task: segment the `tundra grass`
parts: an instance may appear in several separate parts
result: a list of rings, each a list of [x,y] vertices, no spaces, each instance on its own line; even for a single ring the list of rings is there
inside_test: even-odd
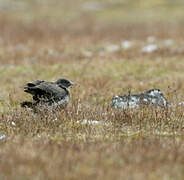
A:
[[[0,116],[0,179],[87,179],[144,179],[156,180],[161,179],[184,179],[184,120],[183,113],[184,107],[177,104],[184,99],[183,71],[184,67],[183,29],[181,8],[178,0],[173,6],[165,1],[158,1],[159,9],[155,1],[123,4],[119,1],[100,1],[101,4],[86,4],[82,0],[74,7],[71,0],[65,3],[58,1],[17,1],[12,6],[13,1],[0,1],[1,14],[0,19]],[[31,100],[31,96],[23,92],[22,86],[27,82],[39,79],[54,81],[61,77],[65,77],[78,84],[71,90],[71,101],[67,108],[54,113],[41,112],[36,114],[27,109],[20,108],[20,101]],[[138,93],[153,88],[160,88],[172,106],[166,108],[152,107],[142,107],[138,109],[118,110],[111,108],[111,98],[115,95],[119,95],[131,93]],[[156,44],[158,48],[152,52],[143,52],[142,48],[151,44]],[[125,49],[120,45],[124,40],[132,42],[131,48]],[[150,21],[147,15],[155,9],[159,10],[157,16],[151,16]],[[134,14],[121,10],[126,7],[133,10]],[[164,45],[166,40],[171,40],[172,44]],[[100,122],[95,124],[85,123],[94,121]],[[134,17],[141,14],[136,22]],[[169,18],[170,9],[173,15]],[[87,9],[93,6],[92,10]]]

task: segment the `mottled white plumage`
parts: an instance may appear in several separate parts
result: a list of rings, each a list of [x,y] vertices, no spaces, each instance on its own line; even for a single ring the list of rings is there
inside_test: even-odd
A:
[[[150,89],[152,90],[145,91],[139,94],[128,95],[118,96],[114,96],[112,99],[112,107],[120,109],[126,109],[138,107],[142,105],[153,105],[163,107],[167,106],[167,101],[163,94],[162,93],[159,89]]]

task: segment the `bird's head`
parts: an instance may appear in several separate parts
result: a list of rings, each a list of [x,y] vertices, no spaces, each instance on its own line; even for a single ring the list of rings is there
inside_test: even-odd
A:
[[[158,97],[159,96],[163,96],[162,92],[158,89],[150,89],[152,90],[145,91],[144,94],[146,94],[150,96]]]
[[[61,87],[66,87],[67,88],[71,86],[75,86],[77,84],[75,83],[70,81],[64,78],[59,78],[61,79],[58,79],[55,83]]]

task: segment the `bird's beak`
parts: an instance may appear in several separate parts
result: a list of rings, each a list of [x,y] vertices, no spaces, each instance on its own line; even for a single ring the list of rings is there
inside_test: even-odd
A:
[[[71,82],[71,86],[76,86],[77,84],[78,83]]]

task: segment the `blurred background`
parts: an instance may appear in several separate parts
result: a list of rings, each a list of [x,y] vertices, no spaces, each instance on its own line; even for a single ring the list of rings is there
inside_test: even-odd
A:
[[[146,40],[150,43],[154,43],[157,37],[166,40],[164,43],[167,47],[173,43],[172,38],[176,40],[181,40],[183,37],[183,28],[184,24],[183,19],[184,15],[183,11],[184,1],[180,0],[149,0],[139,0],[135,1],[131,0],[101,0],[97,1],[79,0],[51,0],[31,0],[27,1],[23,0],[0,0],[0,28],[1,43],[18,43],[17,49],[25,48],[24,43],[26,42],[30,45],[32,41],[50,41],[58,41],[62,40],[69,43],[73,42],[75,45],[72,51],[79,49],[83,46],[95,52],[105,48],[102,44],[109,44],[120,43],[123,49],[127,49],[133,44],[126,41],[122,44],[121,40]],[[114,51],[118,50],[118,46],[106,47],[110,51]],[[84,50],[82,55],[90,56],[89,51]],[[9,62],[16,63],[24,60],[17,60],[15,59]],[[177,47],[171,51],[173,52],[180,51]],[[96,43],[95,48],[92,44]],[[50,52],[52,55],[52,50]],[[67,54],[65,50],[65,55]]]
[[[91,21],[101,24],[108,24],[113,23],[117,24],[126,23],[145,23],[163,22],[170,23],[183,20],[183,10],[184,2],[181,0],[149,0],[151,1],[141,0],[134,1],[132,0],[101,0],[97,1],[81,0],[61,0],[63,1],[55,0],[50,1],[48,0],[32,0],[28,1],[22,0],[1,0],[0,5],[1,17],[5,16],[14,19],[28,23],[36,21],[45,21],[49,23],[73,23],[76,21],[84,20],[90,18]]]
[[[23,0],[0,0],[0,59],[1,69],[0,73],[4,78],[0,83],[7,85],[2,87],[2,94],[12,93],[12,84],[21,85],[25,82],[36,79],[43,79],[54,80],[62,76],[66,77],[83,85],[79,91],[86,89],[81,98],[89,96],[91,92],[99,92],[100,88],[103,96],[108,93],[106,91],[112,82],[117,88],[109,91],[109,99],[113,93],[127,93],[127,88],[136,89],[137,91],[155,87],[165,89],[169,86],[173,86],[176,89],[182,91],[183,68],[184,42],[184,12],[183,14],[184,1],[180,0],[121,0],[101,0],[97,1],[89,0],[31,0],[27,1]],[[14,89],[17,94],[21,94],[21,90]],[[91,88],[89,88],[89,78],[91,82]],[[95,84],[98,80],[99,84]]]

